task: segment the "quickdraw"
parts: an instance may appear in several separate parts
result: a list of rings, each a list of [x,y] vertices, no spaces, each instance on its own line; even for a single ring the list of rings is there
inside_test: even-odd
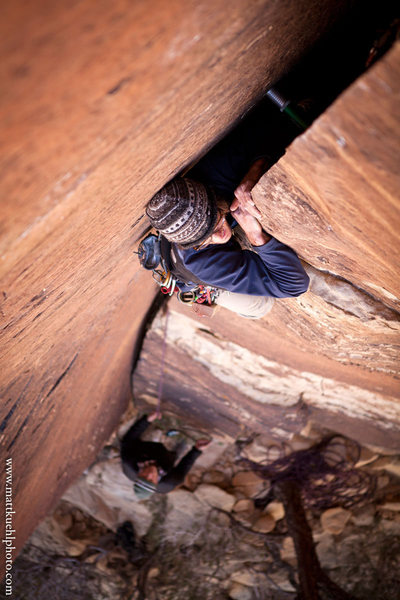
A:
[[[186,292],[178,291],[178,300],[183,303],[191,305],[195,303],[201,304],[210,305],[214,304],[216,299],[218,296],[218,289],[210,286],[200,285],[194,289]]]
[[[154,269],[153,272],[153,278],[160,287],[163,294],[167,295],[172,296],[175,291],[178,292],[177,284],[177,280],[167,268],[163,259],[161,259],[161,264],[162,270]]]

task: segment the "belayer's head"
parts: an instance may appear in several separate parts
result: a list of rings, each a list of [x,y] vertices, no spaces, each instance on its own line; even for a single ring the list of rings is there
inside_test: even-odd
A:
[[[184,248],[196,247],[208,243],[222,243],[228,240],[230,236],[225,232],[226,239],[212,241],[211,239],[216,229],[220,229],[220,221],[225,218],[221,213],[220,203],[212,190],[202,184],[186,178],[175,178],[161,189],[147,204],[146,213],[153,227],[171,242],[177,243]]]

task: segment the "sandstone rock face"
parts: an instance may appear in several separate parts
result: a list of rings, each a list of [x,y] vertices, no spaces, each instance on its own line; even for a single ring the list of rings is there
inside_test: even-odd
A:
[[[2,187],[1,192],[2,214],[0,279],[2,329],[0,391],[2,399],[1,444],[14,459],[14,498],[19,545],[60,494],[92,459],[116,424],[129,396],[128,378],[134,342],[156,289],[147,275],[140,272],[131,252],[145,229],[143,205],[158,188],[202,152],[254,103],[266,87],[279,78],[348,6],[347,2],[307,0],[284,6],[265,0],[250,5],[242,0],[230,2],[228,18],[225,1],[155,1],[150,11],[147,3],[127,3],[120,0],[100,5],[91,1],[69,5],[41,0],[31,5],[16,0],[4,7],[1,23],[2,79],[5,92],[0,98]]]
[[[264,177],[255,190],[256,202],[262,211],[266,228],[280,239],[292,245],[307,262],[320,269],[341,276],[389,306],[400,309],[400,293],[398,271],[400,210],[398,199],[400,180],[398,165],[398,139],[400,128],[400,114],[398,108],[400,73],[400,46],[398,42],[386,57],[350,87],[305,134],[297,138],[283,158]]]
[[[163,404],[165,408],[177,406],[192,424],[236,436],[244,425],[256,431],[268,432],[277,438],[288,438],[303,428],[309,419],[313,419],[330,428],[349,435],[364,443],[397,448],[400,414],[396,375],[381,375],[379,362],[375,362],[375,370],[363,368],[362,364],[350,364],[348,357],[345,364],[335,360],[342,340],[347,340],[346,325],[355,318],[344,310],[339,311],[342,330],[337,325],[335,343],[331,340],[332,330],[319,331],[325,338],[307,340],[304,336],[304,307],[316,301],[329,312],[330,303],[310,292],[300,299],[276,302],[271,312],[262,321],[249,323],[227,311],[220,311],[217,319],[206,322],[192,317],[189,309],[171,303],[167,336],[167,347],[163,394]],[[161,341],[164,334],[165,320],[158,316],[146,338],[133,380],[135,397],[140,406],[149,396],[157,396],[158,380],[149,379],[149,373],[155,373],[161,360]],[[368,338],[362,341],[354,321],[353,337],[369,352]],[[309,314],[307,327],[312,331],[323,309],[320,313]],[[385,362],[385,335],[381,333],[381,353]],[[309,352],[302,351],[302,346],[310,348]],[[325,341],[326,355],[322,355]]]
[[[147,226],[142,216],[146,200],[166,181],[204,151],[302,54],[342,11],[347,2],[305,0],[289,6],[265,0],[251,5],[240,0],[231,3],[228,28],[225,2],[156,2],[151,15],[146,4],[128,7],[118,0],[108,6],[79,3],[66,9],[62,4],[40,2],[30,7],[14,1],[5,8],[2,21],[2,81],[7,92],[1,96],[2,164],[1,312],[2,324],[0,387],[2,402],[1,444],[13,461],[15,524],[20,545],[53,502],[92,459],[115,426],[129,396],[129,374],[135,341],[156,290],[150,279],[132,260],[132,252]],[[391,109],[397,93],[399,46],[345,93],[296,143],[254,191],[268,230],[294,247],[310,265],[311,291],[300,299],[278,302],[264,321],[248,324],[222,310],[210,326],[177,314],[169,343],[164,406],[178,406],[190,422],[232,437],[247,427],[270,432],[274,437],[289,438],[313,420],[377,446],[398,447],[399,408],[398,393],[399,306],[395,251],[398,246],[397,153],[398,114]],[[138,402],[155,401],[163,322],[158,322],[148,337],[135,381]],[[109,526],[124,515],[106,510],[104,517]]]

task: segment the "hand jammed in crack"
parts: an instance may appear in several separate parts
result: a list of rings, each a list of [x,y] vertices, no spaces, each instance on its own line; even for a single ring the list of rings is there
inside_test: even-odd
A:
[[[259,220],[261,215],[252,198],[251,191],[260,178],[264,171],[265,167],[265,159],[260,159],[254,163],[234,192],[235,198],[230,207],[230,212],[242,228],[246,234],[248,239],[253,246],[261,246],[268,242],[271,238],[263,229]]]

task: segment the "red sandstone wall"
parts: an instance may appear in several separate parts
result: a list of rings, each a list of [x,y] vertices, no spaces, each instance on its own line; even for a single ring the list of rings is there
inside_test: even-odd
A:
[[[255,193],[257,201],[263,212],[265,226],[276,236],[295,247],[304,259],[318,269],[343,277],[385,304],[400,311],[400,280],[399,276],[400,242],[400,206],[399,197],[400,181],[399,158],[400,120],[400,46],[398,42],[380,61],[345,92],[306,133],[295,140],[283,158],[264,176]]]
[[[66,2],[13,0],[3,4],[0,28],[2,92],[0,98],[1,146],[1,365],[0,372],[2,457],[13,457],[13,493],[18,547],[65,488],[87,465],[116,424],[129,396],[129,373],[132,350],[139,327],[155,292],[146,274],[139,273],[132,251],[145,226],[142,216],[145,202],[163,184],[216,138],[255,101],[264,88],[282,75],[352,2],[305,0],[295,2],[200,0],[157,0],[152,3],[126,0]]]

